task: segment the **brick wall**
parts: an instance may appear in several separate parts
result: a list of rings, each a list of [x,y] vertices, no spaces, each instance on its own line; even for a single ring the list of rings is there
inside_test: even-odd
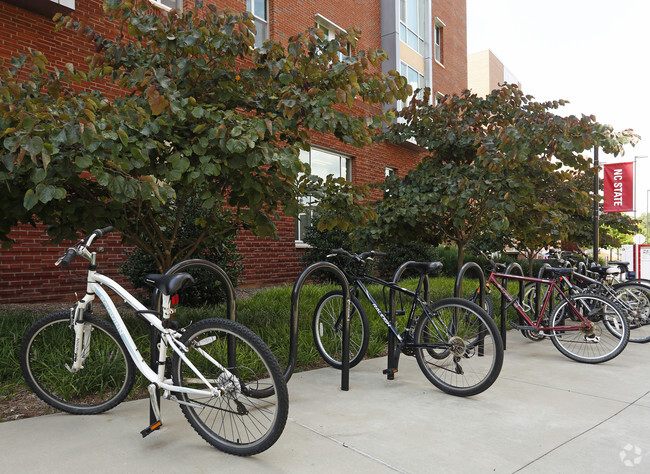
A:
[[[444,22],[442,48],[442,65],[433,60],[433,90],[446,94],[450,94],[461,91],[467,88],[467,51],[466,0],[432,0],[432,14],[433,18],[437,17]]]
[[[83,292],[83,285],[70,285],[64,275],[52,265],[70,244],[43,247],[42,243],[46,238],[44,227],[18,226],[11,234],[19,243],[9,250],[0,249],[0,303],[33,302],[57,299],[69,300],[73,286]],[[380,0],[349,1],[345,0],[269,0],[269,22],[272,38],[286,41],[289,37],[314,25],[315,17],[317,13],[340,27],[358,26],[363,33],[358,48],[381,47],[381,21]],[[9,58],[21,52],[26,54],[30,48],[42,51],[49,57],[53,66],[62,67],[69,62],[81,67],[90,50],[86,43],[70,32],[55,33],[50,19],[0,1],[0,58]],[[260,286],[293,281],[303,269],[295,243],[295,221],[286,217],[277,222],[279,240],[261,239],[242,231],[238,238],[238,246],[243,255],[245,268],[243,278],[247,286]],[[434,89],[446,93],[461,90],[467,86],[465,0],[432,1],[434,16],[440,17],[446,24],[444,41],[445,67],[438,71],[434,70]],[[421,156],[410,148],[381,143],[370,148],[358,149],[328,136],[314,136],[313,143],[352,156],[352,178],[355,183],[375,182],[383,180],[386,165],[397,169],[400,176],[414,166]],[[74,16],[112,38],[117,34],[116,26],[107,22],[102,14],[102,0],[86,0],[78,2]],[[98,256],[101,270],[128,287],[123,277],[117,276],[116,269],[124,258],[117,234],[101,240],[106,252]],[[246,4],[245,0],[208,0],[219,8],[229,7],[235,10],[243,10]],[[366,104],[358,104],[357,111],[361,113],[372,112]],[[185,8],[191,8],[194,0],[185,0]]]
[[[47,240],[46,227],[23,225],[13,229],[10,236],[18,242],[9,249],[0,249],[0,304],[54,301],[75,301],[74,290],[81,298],[85,292],[85,282],[70,282],[67,272],[63,272],[60,267],[55,267],[54,263],[74,242],[65,242],[60,245],[45,244]],[[115,233],[104,237],[93,247],[94,251],[103,246],[105,251],[98,254],[97,260],[100,272],[112,278],[131,291],[131,286],[126,278],[118,274],[117,268],[124,260],[124,248],[121,243],[119,234]],[[83,258],[76,258],[71,267],[81,276],[71,275],[75,278],[85,279],[87,263]]]

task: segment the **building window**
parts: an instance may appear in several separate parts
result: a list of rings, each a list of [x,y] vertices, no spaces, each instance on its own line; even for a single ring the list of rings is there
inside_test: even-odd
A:
[[[417,97],[420,98],[422,97],[422,90],[425,86],[425,79],[423,75],[413,68],[407,64],[401,61],[401,75],[407,78],[407,82],[412,86],[414,93],[417,88],[421,90]],[[407,102],[410,102],[410,97]]]
[[[425,26],[425,6],[423,0],[400,0],[400,39],[421,55],[425,56],[425,43],[424,38],[426,29]]]
[[[149,0],[153,5],[166,11],[169,11],[173,9],[178,9],[182,10],[183,6],[183,0]]]
[[[269,38],[268,17],[267,0],[247,0],[247,11],[251,12],[254,16],[254,21],[257,31],[255,38],[255,47],[258,48],[262,45],[265,40]]]
[[[344,33],[347,31],[340,27],[320,14],[316,14],[315,19],[315,26],[323,31],[326,37],[330,41],[334,39],[337,33]],[[338,55],[340,60],[344,60],[343,59],[346,55],[345,55],[339,51]],[[347,55],[351,55],[350,54],[350,46],[348,43],[347,48]]]
[[[434,60],[442,65],[444,57],[443,54],[443,41],[444,37],[443,33],[445,24],[437,17],[435,18],[434,33]]]
[[[396,174],[397,170],[396,168],[387,166],[385,169],[385,177],[388,177],[393,175]]]
[[[435,94],[434,105],[438,105],[441,103],[445,96],[440,92],[436,92]]]
[[[312,147],[310,152],[301,151],[300,155],[300,159],[310,165],[312,174],[324,179],[331,174],[335,177],[343,177],[349,181],[351,180],[350,163],[350,158],[344,155],[329,151]],[[317,207],[318,201],[311,197],[307,197],[303,203],[306,207],[305,212],[300,214],[296,220],[296,235],[295,239],[297,244],[302,244],[305,231],[310,228],[314,209]]]

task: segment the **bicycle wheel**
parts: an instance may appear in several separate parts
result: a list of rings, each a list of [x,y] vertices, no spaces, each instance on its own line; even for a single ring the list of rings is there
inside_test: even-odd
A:
[[[495,306],[493,301],[488,293],[485,294],[484,306],[483,308],[492,319],[494,316]],[[474,293],[466,298],[469,301],[479,305],[480,297],[478,288]]]
[[[620,354],[627,344],[630,333],[627,318],[617,305],[610,300],[598,295],[586,293],[582,293],[573,296],[557,305],[551,317],[551,326],[565,326],[572,329],[567,330],[553,329],[549,330],[552,342],[561,353],[574,360],[586,363],[600,363],[611,359]],[[578,316],[573,311],[569,302],[579,311],[583,318],[590,322],[590,327],[586,328]]]
[[[429,381],[444,392],[458,396],[471,396],[482,392],[491,386],[499,375],[503,362],[503,344],[496,325],[479,306],[460,298],[446,298],[427,307],[425,312],[418,320],[414,334],[415,356],[420,368]]]
[[[613,290],[616,295],[616,300],[627,316],[630,329],[630,335],[629,342],[644,343],[650,342],[650,287],[634,283],[622,283],[624,284],[615,285]]]
[[[198,371],[219,393],[215,395],[203,395],[178,392],[177,396],[182,403],[180,407],[190,424],[201,437],[215,447],[227,453],[244,456],[260,453],[273,445],[282,433],[287,420],[289,399],[286,384],[278,362],[268,347],[254,332],[242,325],[228,319],[212,318],[199,321],[187,328],[180,340],[189,350],[185,355]],[[204,382],[178,354],[174,354],[172,364],[172,378],[175,385],[200,390],[208,390]],[[262,400],[261,394],[272,394]]]
[[[342,291],[334,290],[323,296],[317,304],[312,321],[312,331],[316,347],[323,360],[333,367],[338,369],[342,368],[342,361],[343,301]],[[369,342],[369,323],[364,308],[356,297],[351,296],[351,312],[349,328],[350,346],[350,368],[355,366],[364,358]]]
[[[73,365],[75,334],[70,323],[70,311],[63,311],[48,315],[34,323],[23,338],[20,351],[20,364],[23,375],[27,383],[37,396],[50,405],[60,410],[75,414],[96,414],[109,410],[121,402],[130,392],[134,383],[135,368],[117,331],[108,321],[91,314],[85,314],[84,321],[87,336],[84,343],[85,358],[82,369],[74,373],[70,372],[67,367]]]

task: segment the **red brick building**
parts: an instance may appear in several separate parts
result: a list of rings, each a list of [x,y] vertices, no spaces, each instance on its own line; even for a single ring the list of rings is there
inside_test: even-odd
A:
[[[329,34],[351,26],[360,27],[362,34],[359,49],[379,47],[388,53],[389,59],[382,67],[400,71],[414,87],[430,86],[437,95],[461,91],[467,87],[466,10],[465,0],[318,0],[204,0],[220,8],[227,7],[237,10],[248,10],[255,13],[259,39],[268,38],[283,40],[316,24]],[[101,0],[0,0],[0,57],[7,58],[35,49],[44,52],[54,66],[61,67],[69,61],[81,66],[90,50],[74,36],[65,32],[55,33],[50,19],[56,11],[70,12],[98,30],[108,32],[112,26],[104,20]],[[42,246],[46,236],[43,229],[20,226],[11,233],[18,243],[12,249],[0,251],[0,304],[54,299],[69,286],[53,263],[66,247]],[[358,183],[382,181],[387,173],[403,174],[417,163],[420,153],[413,147],[381,144],[361,149],[343,144],[333,137],[314,138],[313,151],[302,158],[310,161],[313,173],[338,174]],[[308,220],[305,216],[300,220],[285,218],[278,223],[279,240],[259,239],[243,231],[238,238],[238,246],[245,259],[244,283],[250,287],[293,281],[302,269],[299,258],[302,231]],[[104,270],[112,269],[123,259],[117,237],[102,243],[107,251],[101,256]],[[175,7],[192,8],[194,0],[149,0],[159,8]]]

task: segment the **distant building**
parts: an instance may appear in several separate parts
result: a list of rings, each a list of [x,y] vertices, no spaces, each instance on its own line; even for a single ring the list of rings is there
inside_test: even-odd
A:
[[[501,61],[490,50],[486,50],[468,55],[468,88],[479,96],[486,96],[493,90],[499,88],[501,84],[505,83],[516,84],[521,88],[521,84],[511,71],[509,71]]]

